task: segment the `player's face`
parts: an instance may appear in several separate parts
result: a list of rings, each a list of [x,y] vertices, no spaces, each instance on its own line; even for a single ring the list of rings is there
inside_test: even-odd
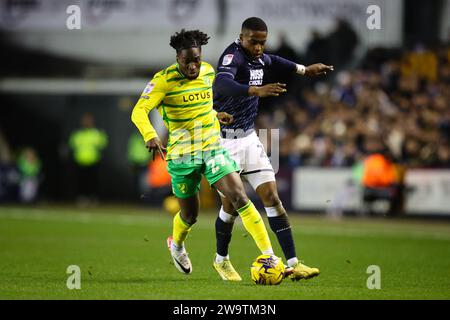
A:
[[[245,49],[250,56],[256,59],[260,57],[263,54],[267,38],[267,31],[260,31],[244,30],[240,35],[241,46]]]
[[[177,60],[180,70],[186,78],[191,79],[196,79],[200,73],[201,59],[201,49],[196,47],[194,48],[184,49],[177,54]]]

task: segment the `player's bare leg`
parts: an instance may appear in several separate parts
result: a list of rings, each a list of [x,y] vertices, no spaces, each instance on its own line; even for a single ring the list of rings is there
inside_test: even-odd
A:
[[[215,183],[214,187],[222,193],[231,203],[234,208],[240,208],[246,205],[249,201],[249,200],[245,192],[243,183],[239,175],[235,172],[226,175]]]
[[[200,204],[199,194],[197,193],[195,196],[187,198],[181,199],[183,198],[177,198],[178,201],[180,206],[180,213],[183,220],[192,226],[197,220]]]
[[[173,230],[172,237],[169,237],[168,242],[169,248],[176,268],[182,273],[189,274],[192,272],[192,265],[185,248],[184,242],[191,229],[192,225],[196,222],[199,210],[199,206],[200,202],[198,193],[191,197],[182,199],[178,197],[178,201],[180,206],[180,211],[175,216],[173,220]]]
[[[319,275],[320,271],[316,268],[311,268],[299,262],[296,253],[291,227],[287,213],[282,204],[277,191],[277,186],[275,181],[271,181],[260,184],[256,189],[256,192],[263,203],[266,211],[271,229],[276,235],[287,261],[288,267],[293,268],[293,272],[290,277],[295,280],[308,279]]]

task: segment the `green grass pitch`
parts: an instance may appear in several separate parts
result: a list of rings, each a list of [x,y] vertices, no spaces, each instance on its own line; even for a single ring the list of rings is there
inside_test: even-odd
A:
[[[171,232],[171,216],[163,211],[125,207],[102,207],[84,210],[66,207],[0,207],[0,299],[257,299],[450,299],[450,226],[449,222],[381,219],[349,219],[334,221],[321,217],[290,215],[299,256],[307,265],[320,267],[321,275],[311,280],[296,282],[285,280],[280,286],[257,286],[250,282],[250,266],[258,251],[250,236],[246,234],[240,222],[235,225],[230,252],[234,266],[244,279],[239,283],[228,283],[221,280],[212,267],[212,262],[215,251],[214,212],[202,212],[187,241],[187,248],[193,264],[193,273],[188,276],[179,273],[173,265],[166,244],[166,238]],[[68,265],[78,265],[81,270],[81,290],[69,290],[65,284],[69,276],[66,272]],[[366,269],[371,265],[379,265],[381,273],[381,289],[368,289],[366,284],[369,276]],[[283,255],[274,235],[269,231],[276,254]]]

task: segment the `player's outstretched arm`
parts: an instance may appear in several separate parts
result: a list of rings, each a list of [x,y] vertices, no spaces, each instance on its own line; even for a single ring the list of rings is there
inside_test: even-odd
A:
[[[328,72],[334,71],[334,66],[330,65],[326,65],[322,63],[317,63],[307,66],[305,66],[283,58],[276,55],[268,54],[271,63],[269,68],[274,68],[280,71],[288,73],[294,71],[298,74],[302,75],[311,76],[315,76],[324,75]]]
[[[157,74],[153,80],[148,83],[136,105],[133,109],[131,116],[132,121],[139,130],[145,142],[146,147],[151,151],[159,152],[162,158],[164,159],[163,149],[165,150],[154,128],[150,123],[148,115],[150,111],[158,106],[165,97],[165,83],[158,74]]]

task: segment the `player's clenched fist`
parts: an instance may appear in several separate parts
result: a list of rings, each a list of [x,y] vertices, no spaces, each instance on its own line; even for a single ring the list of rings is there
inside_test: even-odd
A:
[[[287,91],[285,87],[286,87],[286,84],[280,83],[271,83],[273,84],[269,84],[259,87],[253,86],[249,87],[249,95],[253,96],[264,97],[275,96],[279,96],[280,93],[283,93]]]
[[[153,150],[153,161],[155,157],[155,152],[157,151],[160,155],[162,159],[166,159],[165,158],[163,151],[166,151],[166,149],[162,144],[161,140],[157,137],[154,137],[146,142],[146,147],[151,153]]]

